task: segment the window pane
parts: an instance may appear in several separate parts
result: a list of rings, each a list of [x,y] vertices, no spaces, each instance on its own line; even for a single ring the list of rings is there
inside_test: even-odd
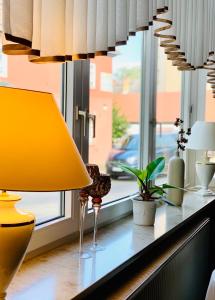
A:
[[[206,86],[206,93],[205,110],[205,121],[210,122],[215,122],[215,117],[214,113],[215,109],[215,100],[212,93],[211,86],[212,85],[208,84]],[[209,158],[210,156],[210,161],[215,162],[215,151],[209,151],[208,154]]]
[[[104,198],[104,202],[108,202],[131,195],[137,192],[137,185],[133,178],[122,172],[118,163],[124,163],[130,166],[138,167],[139,149],[139,123],[140,101],[141,63],[141,59],[142,33],[138,33],[135,37],[130,38],[127,45],[118,47],[114,53],[110,56],[104,57],[97,57],[91,61],[90,68],[90,113],[96,115],[96,124],[95,137],[93,137],[93,125],[90,121],[89,162],[98,164],[102,172],[106,172],[110,174],[112,178],[112,188],[110,194]]]
[[[60,109],[62,105],[61,92],[61,64],[41,64],[39,65],[28,62],[27,56],[7,56],[0,53],[0,85],[42,91],[50,92],[53,93]],[[62,212],[61,194],[60,192],[46,193],[23,193],[17,192],[23,197],[22,201],[18,203],[18,207],[30,210],[35,214],[38,223],[44,222],[54,218],[62,216],[63,210]],[[22,170],[17,170],[17,177],[21,171]]]
[[[163,156],[166,158],[166,166],[164,171],[163,176],[166,176],[169,158],[174,155],[174,153],[176,150],[177,130],[173,124],[176,118],[180,116],[180,100],[181,78],[181,72],[177,70],[177,68],[173,66],[171,61],[167,60],[167,56],[164,54],[164,50],[159,45],[158,50],[157,89],[156,116],[157,123],[156,130],[156,150],[155,148],[156,157]]]
[[[206,93],[205,110],[205,121],[210,122],[215,122],[215,117],[214,113],[215,109],[215,100],[212,93],[211,86],[212,85],[208,84],[206,86]]]

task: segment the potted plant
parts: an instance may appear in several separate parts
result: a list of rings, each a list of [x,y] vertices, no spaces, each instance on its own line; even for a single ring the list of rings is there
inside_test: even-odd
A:
[[[159,157],[148,164],[145,169],[141,169],[130,167],[124,164],[119,164],[122,170],[135,176],[137,180],[139,187],[139,196],[133,199],[133,213],[134,223],[138,225],[154,225],[156,209],[156,200],[160,200],[166,193],[165,189],[174,188],[176,187],[167,184],[157,185],[154,182],[157,176],[164,170],[165,164],[165,157]]]

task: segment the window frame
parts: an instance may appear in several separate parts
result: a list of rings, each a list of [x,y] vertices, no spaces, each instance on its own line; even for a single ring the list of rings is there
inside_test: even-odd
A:
[[[55,219],[36,226],[31,239],[27,252],[27,254],[31,254],[38,251],[40,249],[45,249],[51,245],[54,245],[56,242],[60,244],[64,242],[64,239],[71,239],[78,230],[78,223],[77,212],[79,208],[78,202],[73,200],[77,198],[77,191],[69,191],[63,193],[64,203],[64,207],[65,211],[64,216]],[[62,75],[61,79],[62,85],[62,104],[63,102],[62,112],[64,116],[71,134],[73,133],[73,97],[70,98],[72,92],[73,95],[74,68],[72,62],[69,68],[67,63],[62,66]]]
[[[198,69],[194,71],[186,71],[182,73],[181,104],[181,114],[183,121],[184,119],[184,124],[185,128],[192,127],[194,123],[198,120],[204,120],[205,112],[205,106],[206,84],[206,70],[202,69]],[[195,169],[195,164],[196,160],[200,159],[201,156],[199,152],[187,150],[183,153],[183,157],[185,161],[185,187],[192,187],[197,185],[198,181]]]
[[[89,112],[89,74],[90,62],[87,60],[80,61],[76,61],[72,64],[67,64],[67,78],[71,78],[69,74],[73,71],[73,87],[67,89],[67,102],[70,102],[70,109],[72,108],[74,112],[76,106],[78,106],[78,109],[84,111]],[[107,224],[112,222],[131,213],[132,209],[131,197],[121,200],[117,204],[117,208],[115,203],[111,203],[102,207],[100,214],[99,223],[98,221],[99,226]],[[75,141],[81,155],[85,163],[87,162],[88,158],[88,143],[89,139],[88,132],[89,132],[88,128],[89,124],[88,119],[86,121],[87,127],[86,131],[86,135],[84,137],[83,118],[76,120],[74,115],[73,122],[73,137]],[[92,229],[93,225],[93,218],[94,218],[92,210],[88,210],[86,216],[85,229],[87,230]],[[78,192],[73,199],[76,206],[76,218],[75,223],[79,225],[80,204],[79,206]],[[73,102],[71,106],[71,99],[73,99]]]
[[[142,55],[141,70],[142,72],[140,98],[141,103],[140,122],[140,145],[141,149],[147,149],[144,153],[140,151],[139,164],[142,167],[155,157],[156,114],[157,74],[157,58],[158,40],[154,36],[152,27],[147,31],[143,31],[142,48]],[[83,135],[83,120],[75,120],[75,113],[74,108],[78,105],[79,109],[86,111],[89,109],[89,69],[90,63],[86,60],[80,60],[63,65],[62,78],[62,94],[64,106],[63,109],[66,121],[84,161],[87,162],[88,154],[88,130],[86,130],[86,136]],[[58,241],[62,241],[66,238],[71,238],[78,233],[80,208],[78,196],[78,192],[65,192],[65,217],[37,226],[32,238],[28,251],[30,252]],[[185,127],[189,127],[198,119],[204,119],[204,104],[202,100],[205,95],[205,89],[206,81],[205,70],[198,70],[196,71],[182,72],[181,93],[181,116],[184,121]],[[104,204],[101,209],[98,225],[103,226],[131,214],[132,208],[132,198],[135,196],[129,196],[116,202]],[[196,183],[196,177],[194,165],[196,158],[185,150],[184,157],[186,164],[186,184],[193,185],[193,178]],[[92,210],[89,210],[86,216],[86,222],[85,226],[86,230],[91,230],[93,226],[93,215]]]

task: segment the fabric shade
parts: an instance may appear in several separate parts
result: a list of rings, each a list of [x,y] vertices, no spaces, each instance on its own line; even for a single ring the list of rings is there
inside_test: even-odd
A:
[[[164,11],[165,1],[150,0],[55,0],[3,0],[3,29],[6,39],[9,43],[5,41],[3,47],[3,51],[8,54],[30,54],[30,60],[36,62],[61,61],[87,58],[96,55],[106,55],[108,51],[113,51],[117,45],[125,44],[129,36],[134,34],[139,30],[145,30],[152,24],[153,18],[158,12]]]
[[[207,291],[206,297],[205,300],[211,300],[215,299],[215,271],[213,271],[210,279],[209,285]]]
[[[52,94],[4,87],[0,87],[0,109],[1,113],[0,124],[0,138],[1,142],[0,153],[0,189],[5,190],[28,191],[56,191],[78,189],[90,184],[91,180],[78,151],[75,144],[70,135],[63,118],[57,107]]]
[[[173,63],[181,67],[186,67],[190,66],[192,69],[202,67],[207,63],[209,58],[215,51],[215,21],[214,17],[215,11],[215,5],[214,0],[93,0],[3,0],[3,31],[7,40],[16,44],[6,43],[3,47],[4,52],[10,54],[17,54],[21,53],[33,55],[29,58],[34,62],[49,61],[61,61],[88,58],[96,55],[107,54],[108,51],[113,51],[117,45],[125,44],[129,36],[134,34],[138,31],[147,29],[154,19],[164,23],[171,25],[158,32],[164,32],[160,36],[163,42],[171,37],[172,41],[168,41],[168,44],[174,45],[172,51],[174,55],[169,54],[169,58],[176,62]],[[175,46],[177,46],[180,60],[175,52]]]
[[[215,52],[215,21],[213,17],[215,13],[215,4],[213,0],[91,0],[3,0],[3,31],[8,42],[4,42],[3,49],[6,54],[30,54],[30,60],[35,62],[60,61],[89,58],[98,55],[105,55],[109,51],[113,51],[117,45],[126,44],[129,35],[134,35],[137,31],[147,29],[154,19],[171,26],[161,26],[160,35],[162,44],[168,40],[167,58],[174,60],[174,64],[184,69],[193,69],[205,66],[210,56]]]
[[[211,150],[215,150],[215,122],[212,122],[196,121],[191,130],[191,133],[187,146],[188,149],[199,150],[204,150],[206,151]]]

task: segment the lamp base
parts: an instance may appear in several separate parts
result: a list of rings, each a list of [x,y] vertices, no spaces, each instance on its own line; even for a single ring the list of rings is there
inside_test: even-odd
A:
[[[3,191],[0,195],[0,241],[1,239],[0,248],[0,299],[5,299],[6,295],[6,291],[12,279],[17,271],[23,260],[34,228],[35,220],[34,216],[30,213],[24,212],[19,209],[16,209],[15,205],[17,201],[21,200],[21,197],[13,194],[10,195]]]
[[[213,195],[213,193],[208,187],[213,177],[215,169],[215,165],[214,163],[206,162],[196,162],[196,170],[197,176],[199,180],[200,184],[200,189],[197,193],[202,196],[209,196]]]
[[[197,194],[204,197],[211,196],[215,195],[215,193],[209,189],[207,189],[201,188],[200,190],[196,191],[196,195]]]
[[[6,300],[6,293],[2,293],[4,294],[0,294],[0,300]]]

